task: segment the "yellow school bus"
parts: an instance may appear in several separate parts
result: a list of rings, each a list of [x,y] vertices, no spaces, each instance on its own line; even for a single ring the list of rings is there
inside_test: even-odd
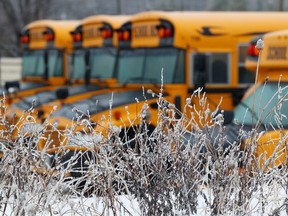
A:
[[[161,71],[163,67],[163,80],[165,92],[174,98],[172,102],[181,110],[193,91],[198,87],[203,87],[206,94],[212,111],[219,103],[222,97],[221,109],[231,110],[240,99],[243,93],[243,89],[254,82],[254,74],[244,68],[244,64],[249,42],[255,36],[278,29],[286,28],[286,23],[277,22],[287,16],[285,13],[269,12],[170,12],[150,11],[137,14],[132,17],[130,21],[125,24],[118,30],[120,54],[118,68],[119,75],[118,80],[120,83],[149,86],[161,83]]]
[[[25,26],[20,37],[20,43],[23,51],[22,72],[22,78],[20,82],[7,82],[5,87],[11,97],[15,94],[19,97],[33,94],[41,90],[47,90],[67,83],[68,69],[68,55],[73,49],[73,45],[70,33],[77,25],[79,21],[69,21],[47,20],[37,20]],[[18,92],[14,92],[15,88],[18,88]]]
[[[197,87],[203,87],[207,94],[211,111],[215,108],[222,97],[221,109],[231,110],[240,99],[246,86],[254,82],[254,74],[244,69],[244,62],[247,55],[248,44],[252,37],[277,29],[286,28],[284,23],[279,24],[278,20],[286,16],[284,13],[229,12],[168,12],[153,11],[136,14],[118,29],[118,36],[119,58],[117,66],[117,79],[120,90],[122,87],[140,89],[143,85],[146,89],[160,90],[160,85],[163,79],[165,98],[176,105],[178,109],[183,110],[186,100]],[[129,114],[134,125],[138,122],[133,120],[140,112],[139,105],[143,105],[143,100],[139,104],[132,101],[124,101],[115,107],[103,106],[100,110],[92,111],[89,118],[98,123],[103,115],[110,119],[114,125],[125,127],[132,123],[127,120],[125,106],[129,107]],[[59,110],[58,116],[54,116],[51,120],[64,130],[67,125],[73,125],[73,113],[68,111],[71,107],[66,106]],[[90,101],[80,101],[74,105],[83,111],[92,106],[93,101],[101,102],[104,100],[109,101],[110,95],[103,96],[99,95]],[[135,95],[129,91],[117,94],[117,99],[122,100]],[[157,123],[157,114],[151,112],[151,125]],[[152,107],[156,104],[155,99],[151,98],[146,102]],[[68,137],[63,136],[62,145],[66,145]],[[76,150],[75,146],[67,145],[67,148]],[[163,67],[163,78],[160,76]],[[101,130],[98,126],[95,130]],[[152,112],[157,111],[152,108]]]
[[[22,102],[32,107],[31,100],[24,98],[29,95],[33,95],[40,91],[45,92],[67,83],[68,69],[68,57],[73,49],[72,37],[71,39],[70,32],[80,23],[77,21],[43,20],[37,20],[25,26],[20,36],[20,43],[23,51],[22,70],[22,77],[20,81],[8,82],[4,85],[7,92],[6,97],[6,105],[1,106],[9,106],[9,109],[4,109],[7,107],[1,107],[1,109],[6,110],[1,117],[8,121],[7,124],[2,124],[6,121],[2,121],[1,126],[2,132],[7,130],[8,132],[1,135],[1,138],[11,134],[11,130],[9,132],[10,124],[14,124],[19,120],[14,114],[13,108],[10,109],[10,104],[15,103]],[[19,110],[18,117],[22,115],[23,110]]]
[[[227,139],[223,145],[229,149],[233,145],[241,145],[241,150],[245,152],[242,156],[252,154],[256,157],[253,163],[256,169],[260,169],[263,171],[268,171],[276,167],[282,167],[287,165],[287,155],[288,151],[287,147],[288,123],[287,118],[288,112],[288,105],[287,101],[288,91],[287,61],[288,37],[288,30],[281,30],[260,35],[254,38],[250,41],[245,62],[246,69],[256,72],[258,65],[257,78],[256,83],[247,90],[240,103],[235,107],[233,111],[224,111],[224,118],[225,130],[224,135]],[[252,172],[250,165],[243,163],[241,165],[241,171]],[[258,44],[262,43],[263,39],[264,48],[260,50]],[[257,133],[248,133],[253,131]],[[242,157],[239,161],[243,160]]]
[[[72,82],[83,83],[91,83],[103,86],[113,86],[116,81],[116,68],[118,51],[117,50],[117,38],[116,29],[120,28],[121,25],[129,19],[129,16],[97,15],[83,19],[81,23],[72,33],[74,44],[74,69],[70,78]]]
[[[12,104],[9,110],[8,116],[11,116],[10,120],[13,124],[17,123],[17,129],[25,119],[24,117],[19,123],[18,120],[25,110],[32,110],[30,111],[34,113],[25,114],[35,116],[39,122],[43,122],[52,111],[53,107],[57,106],[58,110],[64,103],[70,103],[99,94],[112,91],[110,90],[116,82],[116,67],[118,58],[117,43],[117,35],[115,30],[119,28],[122,24],[128,20],[129,16],[98,15],[83,19],[70,33],[73,40],[72,64],[68,78],[68,85],[64,86],[63,85],[56,89],[38,92],[34,95],[23,98]],[[18,135],[18,130],[14,130],[14,134]],[[32,101],[34,110],[29,109],[32,107]]]
[[[281,74],[281,80],[286,81],[287,78],[286,73],[287,45],[286,38],[288,34],[288,30],[279,30],[281,31],[270,32],[272,33],[265,34],[261,37],[264,42],[265,47],[261,53],[259,65],[259,70],[258,81],[262,82],[269,78],[269,80],[278,81]],[[256,57],[252,53],[248,53],[247,61],[245,63],[245,67],[250,68],[250,65],[257,66],[258,56],[259,50]],[[255,38],[250,41],[251,46],[255,46],[255,41],[260,38]]]
[[[52,107],[56,105],[59,107],[64,102],[71,102],[88,97],[96,93],[101,93],[101,91],[115,83],[115,66],[117,62],[117,37],[114,29],[119,28],[121,24],[128,20],[128,16],[112,16],[98,15],[83,19],[82,21],[69,32],[69,41],[74,41],[70,45],[74,50],[70,55],[72,62],[68,65],[70,69],[70,73],[65,75],[65,81],[68,85],[64,86],[65,83],[58,83],[60,88],[47,91],[38,91],[37,94],[23,98],[19,100],[11,106],[13,108],[12,112],[18,112],[18,116],[22,114],[23,110],[28,110],[31,106],[32,102],[36,101],[33,107],[46,114],[51,112]],[[46,117],[46,115],[42,115],[42,119]],[[52,77],[49,80],[56,79]],[[62,99],[61,101],[57,100],[58,98]],[[64,76],[61,80],[64,81]]]
[[[240,127],[245,131],[250,131],[254,130],[262,134],[258,138],[254,137],[256,145],[255,152],[253,152],[257,158],[255,166],[259,166],[262,170],[268,170],[272,167],[282,166],[286,164],[287,150],[288,118],[287,120],[288,110],[288,105],[287,101],[288,91],[288,76],[287,72],[288,66],[287,64],[288,30],[281,30],[262,35],[261,37],[264,42],[264,46],[263,50],[259,50],[255,45],[260,37],[253,38],[250,43],[251,47],[249,50],[246,62],[247,68],[255,70],[259,60],[259,66],[256,86],[249,87],[241,102],[235,108],[229,118],[230,120],[226,126],[227,130],[225,134],[231,142],[242,143],[243,149],[250,148],[246,145],[254,145],[250,138],[247,140],[244,136],[241,142],[241,137],[232,137],[232,131],[239,131]],[[238,124],[234,123],[235,119]]]
[[[32,118],[30,122],[23,123],[22,132],[24,134],[31,128],[35,128],[31,131],[41,130],[41,127],[44,128],[43,133],[39,135],[38,149],[43,151],[48,155],[45,159],[47,167],[46,172],[55,172],[55,167],[60,165],[56,163],[64,163],[68,161],[75,163],[72,168],[67,171],[66,175],[73,177],[79,177],[82,173],[86,171],[88,165],[87,160],[93,161],[97,160],[97,151],[104,145],[109,145],[111,140],[120,138],[123,142],[123,148],[130,147],[135,148],[137,141],[135,141],[135,133],[139,133],[147,131],[148,136],[154,131],[155,122],[150,118],[158,116],[158,98],[139,89],[118,89],[112,92],[107,92],[103,94],[98,94],[90,98],[80,100],[72,104],[67,104],[63,106],[52,115],[44,125],[36,124]]]

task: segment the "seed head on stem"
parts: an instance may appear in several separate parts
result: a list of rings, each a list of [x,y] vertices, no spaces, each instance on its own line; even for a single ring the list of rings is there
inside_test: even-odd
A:
[[[262,39],[258,39],[258,40],[255,47],[256,48],[258,49],[259,53],[257,64],[256,72],[255,81],[254,90],[254,94],[252,108],[252,128],[254,124],[254,108],[255,100],[256,86],[258,78],[259,64],[261,57],[261,53],[264,48],[264,41]]]

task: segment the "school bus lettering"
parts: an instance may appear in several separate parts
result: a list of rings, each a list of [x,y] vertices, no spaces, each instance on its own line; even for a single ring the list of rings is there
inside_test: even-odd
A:
[[[144,25],[140,26],[135,26],[133,29],[133,34],[135,38],[144,37],[157,37],[158,35],[156,27],[156,25]]]
[[[42,31],[33,31],[30,33],[30,37],[31,41],[43,41],[44,39],[44,35]]]
[[[150,26],[151,37],[152,36],[158,36],[158,32],[156,27],[157,26],[154,25]]]
[[[274,47],[269,47],[268,50],[268,54],[267,59],[272,60],[283,60],[287,59],[286,55],[287,47],[283,46],[279,47],[281,46],[272,46]]]
[[[84,33],[83,35],[84,39],[89,39],[94,38],[101,37],[101,32],[98,27],[92,27],[84,29]]]

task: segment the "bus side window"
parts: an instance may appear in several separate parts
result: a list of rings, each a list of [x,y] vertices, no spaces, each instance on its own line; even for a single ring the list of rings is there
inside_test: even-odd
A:
[[[198,86],[199,87],[204,87],[206,83],[207,84],[228,84],[229,80],[229,54],[227,53],[198,53],[196,54],[192,54],[193,58],[192,61],[193,65],[192,69],[193,79],[193,83],[197,89]]]
[[[228,82],[228,75],[229,69],[228,71],[229,59],[228,54],[224,53],[211,53],[210,57],[211,67],[211,73],[209,81],[209,83],[216,84],[227,84]]]
[[[221,60],[217,60],[212,63],[212,83],[227,83],[227,64],[223,61]]]

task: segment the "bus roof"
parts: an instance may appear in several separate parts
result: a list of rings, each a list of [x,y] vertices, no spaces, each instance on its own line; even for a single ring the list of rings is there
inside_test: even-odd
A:
[[[41,29],[52,29],[55,34],[55,38],[54,45],[57,48],[72,48],[72,41],[71,37],[70,32],[75,29],[75,28],[79,23],[79,21],[75,20],[38,20],[30,23],[24,27],[24,31],[31,30],[36,29],[34,30]]]
[[[81,25],[87,25],[91,24],[107,22],[108,23],[111,25],[113,29],[116,29],[120,27],[124,22],[128,21],[129,18],[131,18],[131,16],[125,15],[93,15],[95,16],[90,16],[86,18],[85,18],[81,21]]]
[[[115,30],[116,30],[132,16],[116,15],[95,15],[83,19],[80,24],[76,27],[74,33],[78,32],[82,34],[81,40],[75,41],[73,42],[76,42],[74,47],[77,48],[98,47],[107,46],[117,46],[117,35]],[[109,31],[109,37],[104,37],[103,35],[107,33],[108,29]],[[106,33],[102,32],[106,30]]]
[[[68,29],[75,28],[75,25],[79,24],[79,21],[77,20],[37,20],[27,24],[24,28],[24,29],[28,29],[42,27],[48,27],[56,30],[64,28],[64,29]]]
[[[222,46],[225,50],[225,43],[217,43],[217,39],[223,41],[223,39],[227,39],[227,46],[231,47],[230,41],[235,39],[244,42],[248,42],[254,36],[268,32],[281,29],[288,28],[288,22],[285,26],[284,20],[288,19],[288,14],[283,12],[207,12],[195,12],[193,11],[189,12],[175,11],[171,12],[159,11],[150,11],[137,14],[131,17],[131,23],[155,21],[158,20],[165,20],[169,22],[173,25],[175,33],[173,46],[181,48],[186,48],[187,46],[194,47],[196,43],[201,44],[201,47],[205,47],[205,43],[210,48]],[[213,37],[214,39],[214,44],[209,43],[209,39]]]

